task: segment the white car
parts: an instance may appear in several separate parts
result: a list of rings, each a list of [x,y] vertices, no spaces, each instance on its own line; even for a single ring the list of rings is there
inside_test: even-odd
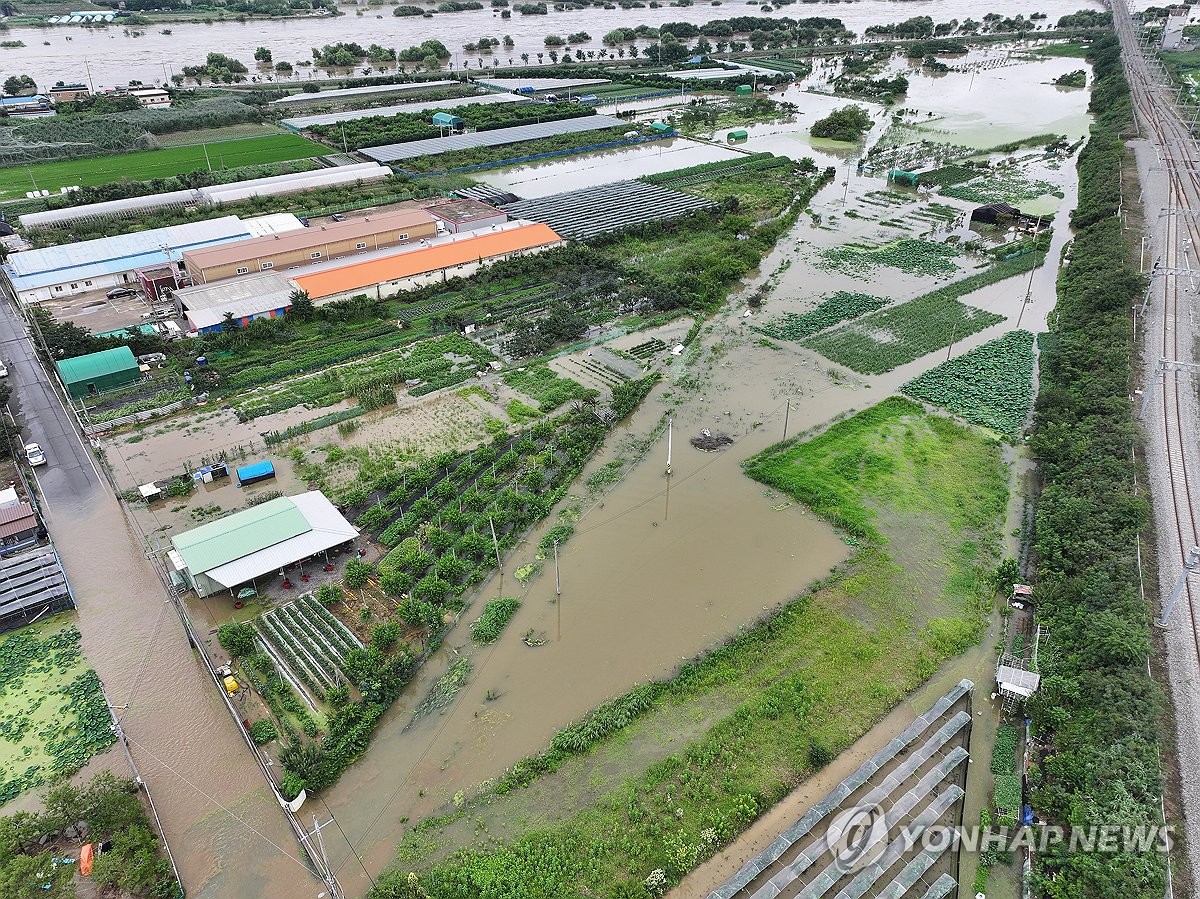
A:
[[[32,467],[36,467],[47,463],[45,455],[40,446],[36,443],[28,443],[24,447],[28,464]]]
[[[9,372],[6,365],[7,364],[0,360],[0,378],[7,377]]]

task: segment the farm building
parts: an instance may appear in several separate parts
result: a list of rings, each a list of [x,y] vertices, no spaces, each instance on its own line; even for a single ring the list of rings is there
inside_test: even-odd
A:
[[[392,174],[390,170],[373,162],[350,165],[214,185],[193,190],[183,190],[83,205],[21,215],[18,220],[25,230],[55,227],[65,227],[76,221],[133,217],[154,209],[200,206],[215,206],[254,196],[278,196],[316,188],[381,180]]]
[[[276,214],[245,220],[232,216],[14,253],[0,267],[21,303],[27,304],[120,286],[137,287],[135,272],[139,269],[167,265],[182,267],[179,256],[184,251],[275,233],[282,233],[304,227],[293,214]]]
[[[47,92],[53,103],[69,102],[86,98],[90,96],[90,90],[86,84],[80,83],[66,84],[59,82]]]
[[[129,347],[124,346],[59,361],[55,364],[68,395],[73,399],[78,399],[121,387],[140,380],[141,374],[137,361]]]
[[[149,302],[154,305],[165,299],[166,295],[179,286],[180,273],[174,265],[168,264],[135,270],[134,274],[139,287]]]
[[[437,232],[436,220],[428,212],[418,209],[405,209],[373,214],[366,217],[304,228],[285,234],[190,250],[183,253],[184,266],[195,283],[204,284],[254,272],[293,269],[327,259],[336,259],[435,236]]]
[[[483,232],[467,232],[447,237],[428,246],[408,248],[364,260],[330,265],[314,272],[293,277],[291,282],[299,289],[305,291],[314,302],[330,302],[366,293],[382,298],[424,285],[444,282],[450,278],[469,276],[485,264],[516,256],[538,252],[563,244],[562,238],[546,225],[527,222],[511,222]]]
[[[287,106],[317,102],[326,102],[334,100],[348,100],[397,93],[406,93],[426,89],[459,86],[460,82],[456,80],[429,80],[394,84],[372,85],[364,87],[324,90],[312,93],[302,92],[283,97],[272,101],[272,105]]]
[[[1019,209],[1003,202],[998,202],[976,208],[971,212],[970,222],[980,222],[988,224],[998,224],[1006,220],[1020,217],[1021,213]]]
[[[9,116],[41,116],[54,114],[53,103],[45,96],[36,94],[31,96],[6,97],[0,98],[0,111]]]
[[[238,587],[273,577],[283,569],[318,556],[327,559],[329,552],[356,539],[359,533],[320,491],[311,491],[294,497],[282,497],[268,501],[172,537],[173,550],[168,553],[172,568],[203,598],[227,589],[232,595]]]
[[[264,318],[274,318],[282,316],[291,309],[290,298],[281,298],[276,295],[262,295],[247,298],[243,300],[227,302],[211,307],[187,311],[186,315],[189,325],[189,332],[206,333],[216,333],[224,330],[227,315],[231,317],[227,320],[238,327],[245,327],[254,320]]]
[[[174,291],[172,297],[179,317],[194,311],[229,307],[258,299],[263,302],[262,309],[281,309],[291,305],[290,297],[294,289],[287,277],[280,273],[268,271],[217,282],[180,288]]]
[[[370,117],[389,117],[403,113],[418,113],[432,110],[456,108],[471,105],[488,105],[526,102],[525,98],[510,94],[482,94],[484,95],[424,101],[413,101],[396,105],[350,110],[340,112],[283,119],[280,124],[294,131],[301,131],[316,126],[328,125]]]
[[[361,154],[380,163],[389,164],[418,157],[481,147],[500,146],[564,134],[569,134],[627,126],[623,120],[603,115],[588,115],[582,117],[502,128],[399,143],[361,149]]]
[[[480,201],[471,199],[459,199],[438,204],[427,208],[428,212],[444,224],[451,233],[485,229],[508,222],[508,215],[494,207]]]
[[[565,237],[572,239],[584,239],[623,228],[676,217],[717,206],[716,202],[667,188],[638,181],[621,181],[608,184],[504,205],[503,210],[513,217],[543,222]]]
[[[171,96],[166,90],[159,88],[141,88],[128,90],[128,95],[135,98],[141,106],[157,108],[169,107],[171,103]]]
[[[34,509],[30,504],[23,502],[0,508],[0,553],[5,553],[21,545],[37,539],[41,527]]]

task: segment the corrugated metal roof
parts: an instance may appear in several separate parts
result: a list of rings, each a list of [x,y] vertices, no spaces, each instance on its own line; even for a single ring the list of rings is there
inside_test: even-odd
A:
[[[293,278],[293,282],[314,300],[434,271],[561,242],[562,238],[545,224],[515,223],[515,225],[495,231],[473,232],[463,238],[436,245],[402,251],[379,258],[356,262]]]
[[[249,237],[249,231],[236,215],[209,220],[16,253],[10,255],[3,267],[17,290],[26,290],[101,276],[169,262],[171,258],[163,248],[178,251]]]
[[[428,155],[487,146],[497,146],[562,134],[579,133],[616,127],[628,127],[628,123],[614,117],[599,115],[588,115],[580,117],[442,137],[412,141],[376,147],[365,148],[360,151],[363,155],[381,162],[393,162]]]
[[[299,93],[277,99],[271,102],[275,105],[285,105],[375,94],[404,92],[419,89],[460,85],[457,80],[432,80],[427,81],[380,85],[319,91],[314,93]]]
[[[513,94],[485,94],[481,95],[430,101],[414,101],[409,103],[325,114],[284,119],[280,124],[296,130],[371,117],[389,117],[397,114],[416,113],[429,110],[458,108],[462,106],[528,102],[527,98]]]
[[[286,276],[274,271],[268,271],[197,286],[177,289],[173,292],[186,310],[208,309],[261,297],[287,300],[294,289]],[[278,305],[266,308],[280,308]]]
[[[289,308],[291,304],[290,290],[282,295],[277,293],[258,296],[224,303],[211,307],[187,311],[186,314],[191,330],[198,330],[215,326],[223,323],[226,313],[230,313],[235,321],[244,317],[260,315],[267,312]]]
[[[377,213],[361,218],[312,226],[282,235],[273,235],[188,251],[183,256],[189,269],[199,270],[242,262],[266,255],[306,250],[332,242],[354,240],[394,230],[434,224],[434,217],[422,209],[402,209]]]
[[[305,227],[293,213],[274,213],[241,220],[252,238],[291,233],[299,231]]]
[[[306,531],[274,544],[246,554],[204,572],[207,577],[226,587],[233,587],[278,570],[284,567],[357,538],[359,533],[320,491],[311,491],[289,499],[309,527]]]
[[[0,560],[0,615],[5,615],[69,594],[65,575],[54,550],[49,547],[40,547]]]
[[[120,372],[139,371],[136,359],[127,345],[56,362],[56,366],[63,381],[69,385]]]
[[[9,537],[37,528],[37,517],[31,505],[25,503],[20,504],[0,510],[0,540]]]
[[[280,497],[172,537],[172,543],[183,558],[193,576],[210,571],[311,530],[311,525],[292,498]]]
[[[504,206],[503,210],[514,217],[544,222],[566,237],[573,239],[585,239],[619,229],[680,216],[718,206],[714,201],[667,188],[638,181],[619,181],[604,185],[522,201]]]

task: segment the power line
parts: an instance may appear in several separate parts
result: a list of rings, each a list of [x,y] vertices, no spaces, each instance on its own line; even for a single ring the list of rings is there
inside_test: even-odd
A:
[[[175,776],[189,787],[249,830],[282,854],[309,872],[308,865],[278,845],[238,815],[223,805],[161,759],[148,748],[132,738],[125,732],[126,739],[140,750],[145,752],[148,756],[163,768]]]

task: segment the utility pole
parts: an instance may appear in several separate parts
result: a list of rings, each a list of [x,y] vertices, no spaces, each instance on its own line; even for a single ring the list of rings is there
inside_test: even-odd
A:
[[[503,573],[503,567],[493,520],[491,516],[489,516],[489,525],[491,530],[498,569]]]
[[[323,827],[329,826],[333,822],[333,818],[323,823],[319,823],[315,813],[313,817],[314,828],[312,832],[304,834],[304,845],[317,868],[320,876],[327,889],[330,899],[346,899],[329,862],[321,831]],[[315,839],[316,849],[309,843]]]
[[[1157,624],[1161,628],[1167,627],[1174,607],[1187,584],[1188,575],[1200,567],[1200,546],[1193,545],[1190,549],[1174,588],[1164,607]]]
[[[560,575],[558,555],[558,543],[555,539],[553,545],[555,568],[556,595],[557,615],[557,639],[561,641],[561,612],[562,608]]]
[[[790,397],[787,401],[785,416],[785,421],[783,431],[783,440],[786,440],[790,415]]]

